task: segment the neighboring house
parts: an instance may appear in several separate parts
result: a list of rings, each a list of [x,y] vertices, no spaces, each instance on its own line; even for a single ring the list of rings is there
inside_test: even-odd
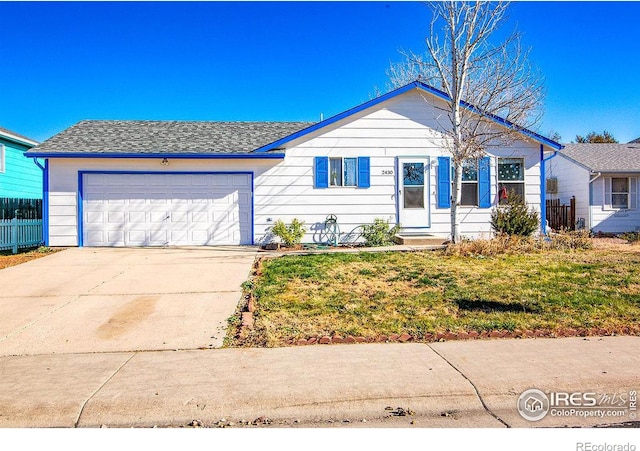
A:
[[[636,139],[632,141],[631,140],[629,144],[640,144],[640,137]]]
[[[451,164],[441,126],[447,123],[442,92],[417,81],[318,123],[184,122],[158,121],[82,121],[29,151],[28,155],[46,160],[45,206],[48,210],[47,244],[53,246],[119,246],[261,244],[271,240],[270,229],[276,220],[303,219],[308,230],[303,242],[325,242],[324,226],[327,215],[336,214],[342,240],[350,239],[349,232],[380,217],[402,225],[404,232],[424,233],[443,238],[450,237]],[[491,236],[490,215],[503,188],[519,192],[536,211],[544,210],[544,191],[540,189],[545,172],[541,161],[563,146],[528,130],[521,130],[522,138],[510,146],[492,151],[479,161],[469,164],[463,184],[463,204],[459,209],[462,234],[471,237]],[[495,127],[513,127],[508,122],[495,117]]]
[[[0,127],[0,198],[17,198],[42,199],[42,181],[43,175],[41,169],[35,165],[33,160],[24,156],[25,152],[38,144],[36,141],[9,130]]]
[[[576,221],[584,224],[585,229],[595,232],[616,233],[640,230],[640,210],[638,210],[638,179],[640,175],[640,144],[566,144],[556,157],[547,161],[547,177],[557,179],[557,194],[547,194],[551,198],[559,199],[566,204],[573,195],[576,199]]]

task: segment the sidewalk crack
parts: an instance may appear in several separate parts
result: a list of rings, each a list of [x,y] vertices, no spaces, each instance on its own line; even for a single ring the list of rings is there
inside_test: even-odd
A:
[[[486,411],[488,413],[507,428],[511,428],[511,426],[494,413],[486,404],[478,389],[474,383],[459,369],[440,353],[430,345],[428,343],[427,346],[457,372],[472,386],[479,400],[483,407]]]
[[[138,353],[134,352],[131,356],[116,369],[111,376],[110,376],[95,390],[93,394],[91,394],[83,404],[73,428],[78,428],[82,416],[87,405],[104,386],[113,379],[114,376]]]

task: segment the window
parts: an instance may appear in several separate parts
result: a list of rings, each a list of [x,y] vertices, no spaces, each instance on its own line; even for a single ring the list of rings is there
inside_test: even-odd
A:
[[[357,158],[329,158],[329,186],[357,186]]]
[[[498,170],[499,196],[500,202],[505,202],[509,196],[517,195],[524,200],[525,196],[524,169],[524,159],[520,158],[498,158]]]
[[[345,158],[331,158],[324,156],[316,156],[314,159],[314,188],[345,187],[369,188],[371,185],[371,166],[370,157],[364,156]]]
[[[629,178],[611,178],[611,206],[614,208],[621,208],[625,209],[629,208]]]
[[[638,192],[637,185],[637,178],[633,177],[604,177],[605,189],[605,196],[604,209],[610,209],[623,210],[628,209],[633,210],[637,209]]]
[[[424,177],[425,172],[424,163],[403,163],[403,187],[404,193],[403,198],[404,202],[402,207],[406,209],[415,208],[424,208],[425,176]]]
[[[2,144],[0,144],[0,173],[4,173],[5,171],[5,146]]]
[[[478,206],[478,160],[474,159],[472,160],[465,160],[462,164],[462,173],[461,206]],[[452,167],[452,193],[453,191],[453,183],[455,179],[454,174],[454,170]]]

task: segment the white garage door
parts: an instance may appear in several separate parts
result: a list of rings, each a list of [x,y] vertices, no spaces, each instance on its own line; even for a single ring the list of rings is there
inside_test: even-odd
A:
[[[110,174],[89,173],[83,175],[83,246],[149,246],[182,245],[218,245],[251,244],[251,176],[246,174]]]

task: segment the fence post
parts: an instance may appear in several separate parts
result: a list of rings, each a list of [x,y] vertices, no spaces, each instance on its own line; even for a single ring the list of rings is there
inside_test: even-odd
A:
[[[13,245],[13,249],[12,250],[13,254],[17,254],[18,250],[18,232],[17,219],[14,217],[11,221],[11,244]]]

